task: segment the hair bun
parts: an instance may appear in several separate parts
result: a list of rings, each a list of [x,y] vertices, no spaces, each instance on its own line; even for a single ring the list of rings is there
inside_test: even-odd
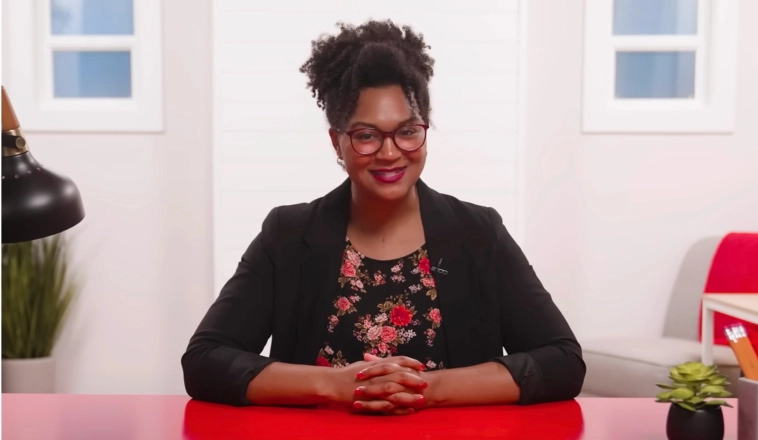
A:
[[[398,85],[402,87],[409,102],[425,121],[429,122],[429,100],[428,83],[433,74],[434,61],[426,51],[431,48],[424,42],[423,35],[414,32],[410,26],[397,26],[390,20],[379,21],[371,20],[357,27],[340,22],[336,23],[341,31],[336,35],[324,35],[313,41],[311,57],[301,66],[300,71],[308,76],[308,85],[320,108],[325,109],[328,122],[334,127],[340,127],[352,116],[361,88],[390,85]]]

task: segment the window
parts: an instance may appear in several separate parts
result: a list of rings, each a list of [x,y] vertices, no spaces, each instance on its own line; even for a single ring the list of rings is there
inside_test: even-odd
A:
[[[153,132],[162,130],[162,85],[160,0],[6,0],[3,38],[9,40],[3,62],[3,80],[26,131],[92,131],[101,132],[122,131]]]
[[[587,0],[585,4],[584,112],[583,124],[585,132],[650,132],[655,133],[698,132],[732,132],[734,123],[737,44],[737,0]]]

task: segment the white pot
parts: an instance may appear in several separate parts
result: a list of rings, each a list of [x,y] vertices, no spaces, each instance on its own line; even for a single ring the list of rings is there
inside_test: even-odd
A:
[[[42,358],[18,359],[2,359],[2,393],[55,393],[55,361],[53,357],[46,357]]]

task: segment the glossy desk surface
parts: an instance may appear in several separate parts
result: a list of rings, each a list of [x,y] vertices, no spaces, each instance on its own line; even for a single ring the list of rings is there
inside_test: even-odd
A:
[[[580,398],[573,401],[520,407],[512,406],[465,408],[428,409],[409,416],[366,416],[331,410],[260,407],[236,408],[190,400],[187,396],[99,395],[36,395],[2,394],[2,439],[7,440],[107,439],[113,440],[236,439],[281,439],[298,438],[339,439],[454,439],[458,438],[643,440],[666,439],[665,426],[668,404],[655,403],[653,399],[597,398]],[[737,409],[724,408],[726,432],[724,440],[737,440]],[[735,398],[729,401],[736,406]]]

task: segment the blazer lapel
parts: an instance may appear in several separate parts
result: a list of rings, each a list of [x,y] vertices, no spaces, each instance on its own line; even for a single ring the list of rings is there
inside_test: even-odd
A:
[[[423,181],[419,180],[417,187],[427,248],[437,289],[442,319],[442,326],[448,353],[448,367],[454,368],[471,365],[476,353],[474,340],[476,332],[472,325],[475,314],[470,296],[471,276],[467,255],[463,247],[463,238],[466,234],[465,227],[444,196],[428,187]]]
[[[303,350],[297,350],[297,363],[314,364],[319,349],[323,347],[324,339],[327,326],[326,317],[332,314],[331,301],[338,296],[340,291],[338,281],[342,257],[344,251],[351,196],[350,181],[348,178],[344,183],[322,198],[314,213],[304,237],[306,248],[301,264],[300,288],[301,296],[298,313],[302,320],[298,328],[298,341],[302,341]]]

